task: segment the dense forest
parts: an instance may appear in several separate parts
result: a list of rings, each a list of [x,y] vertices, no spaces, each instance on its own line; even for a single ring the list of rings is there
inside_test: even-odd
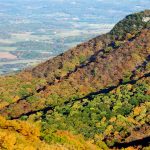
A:
[[[33,68],[27,69],[13,75],[1,76],[0,79],[0,149],[17,150],[60,150],[96,150],[119,149],[135,150],[140,149],[146,150],[150,149],[150,99],[150,10],[146,10],[142,12],[129,15],[118,23],[109,33],[96,37],[69,50]]]

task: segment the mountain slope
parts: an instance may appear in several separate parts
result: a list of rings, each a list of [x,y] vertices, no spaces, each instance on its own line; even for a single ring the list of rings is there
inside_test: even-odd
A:
[[[50,144],[48,150],[50,145],[54,146],[55,148],[60,147],[68,149],[96,149],[109,149],[126,148],[131,146],[137,149],[149,147],[149,123],[150,119],[149,112],[150,102],[150,42],[150,10],[146,11],[130,15],[121,21],[113,28],[111,32],[93,39],[89,41],[79,45],[60,55],[43,63],[32,69],[26,70],[16,75],[8,76],[0,78],[0,114],[10,120],[10,124],[16,119],[26,120],[28,122],[37,123],[41,125],[41,132],[38,136],[35,142],[39,143],[45,141]],[[0,125],[1,130],[5,130]],[[20,133],[14,133],[16,135],[20,135]],[[38,140],[39,136],[42,141]],[[43,143],[44,149],[46,144]]]
[[[61,55],[49,60],[46,62],[34,68],[30,71],[28,71],[22,72],[17,75],[0,78],[0,88],[1,86],[0,96],[2,100],[0,108],[1,107],[2,108],[9,105],[9,104],[24,98],[25,97],[32,95],[37,91],[43,90],[42,89],[46,87],[46,82],[49,84],[53,84],[66,76],[72,72],[86,64],[94,58],[97,53],[101,52],[101,55],[104,55],[113,49],[116,48],[126,41],[130,39],[136,35],[141,28],[143,28],[148,27],[149,23],[150,22],[144,22],[143,27],[141,24],[140,28],[135,32],[131,34],[132,28],[128,27],[128,23],[129,21],[131,25],[132,23],[132,18],[128,17],[123,20],[123,23],[118,23],[113,30],[109,33],[95,38],[72,49]],[[143,12],[142,12],[131,15],[133,18],[138,18],[135,16],[140,16],[141,20],[140,20],[142,25],[142,22],[143,24],[142,18],[148,17],[149,11],[145,11]],[[124,36],[122,40],[116,40],[115,33],[117,34],[117,31],[120,31],[121,26],[122,27],[122,31],[127,34]],[[130,32],[126,33],[126,30],[122,26],[130,28]],[[134,24],[139,22],[138,20],[138,22],[134,19]],[[36,78],[38,77],[43,77],[41,78]],[[130,33],[130,37],[128,34]]]
[[[93,92],[96,92],[100,90],[108,87],[115,86],[119,84],[121,80],[124,80],[124,78],[128,78],[132,75],[132,71],[136,70],[136,67],[140,66],[149,56],[150,52],[150,30],[143,30],[134,40],[124,43],[121,47],[116,49],[109,53],[104,57],[100,53],[95,56],[94,61],[92,61],[85,66],[77,69],[76,71],[71,73],[67,78],[51,86],[47,86],[45,90],[35,94],[26,100],[22,100],[9,106],[8,108],[2,110],[1,113],[9,115],[14,118],[18,117],[23,114],[29,113],[31,111],[37,111],[46,107],[55,106],[74,99],[78,99],[83,97]],[[41,105],[38,104],[41,103]],[[25,107],[25,109],[22,108]],[[62,91],[63,88],[63,93]]]

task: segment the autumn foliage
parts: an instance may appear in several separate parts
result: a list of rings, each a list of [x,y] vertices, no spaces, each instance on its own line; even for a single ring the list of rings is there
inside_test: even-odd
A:
[[[0,149],[17,150],[89,150],[93,150],[124,149],[128,150],[137,149],[149,150],[149,146],[147,140],[150,136],[150,117],[149,113],[150,109],[150,31],[150,22],[143,22],[143,18],[150,17],[150,10],[127,16],[114,27],[111,32],[97,37],[79,45],[60,55],[41,64],[34,68],[25,70],[17,74],[0,77]]]

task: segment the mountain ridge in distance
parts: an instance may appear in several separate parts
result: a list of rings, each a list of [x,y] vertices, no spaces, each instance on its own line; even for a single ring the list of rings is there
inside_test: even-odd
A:
[[[53,146],[53,149],[61,148],[72,149],[118,149],[116,148],[149,149],[149,139],[149,106],[150,94],[149,90],[150,82],[149,78],[150,74],[150,15],[150,11],[148,10],[142,12],[133,14],[128,16],[117,24],[109,33],[97,37],[77,46],[62,54],[39,65],[32,69],[23,71],[15,75],[3,77],[0,78],[1,83],[0,100],[1,98],[0,111],[3,122],[0,126],[3,133],[8,130],[15,131],[15,134],[24,135],[21,130],[25,130],[21,124],[27,123],[38,124],[38,129],[41,128],[36,137],[35,143],[43,142],[43,146]],[[28,126],[27,135],[33,135],[28,131],[31,127]],[[16,143],[13,143],[14,148],[18,146]],[[7,122],[3,117],[9,119]],[[39,137],[43,141],[38,141]],[[24,145],[28,142],[24,140]],[[33,143],[33,148],[37,149]],[[1,147],[3,146],[4,142],[2,142]],[[77,135],[81,135],[80,139]],[[16,135],[14,135],[17,142]]]

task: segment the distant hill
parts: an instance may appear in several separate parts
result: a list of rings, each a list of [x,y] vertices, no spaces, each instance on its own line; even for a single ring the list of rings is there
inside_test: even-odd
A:
[[[132,35],[137,33],[143,29],[146,28],[150,28],[150,11],[148,10],[146,10],[142,12],[129,15],[118,23],[111,31],[110,34],[114,35],[116,38],[120,39],[130,35],[130,34]]]
[[[25,70],[17,74],[13,75],[0,77],[0,111],[2,123],[0,123],[0,148],[5,149],[9,149],[8,139],[1,140],[3,136],[9,131],[13,132],[13,136],[16,141],[11,143],[14,148],[19,147],[19,140],[17,139],[18,135],[24,143],[28,145],[33,141],[32,148],[38,149],[36,145],[41,143],[41,149],[59,149],[94,149],[130,149],[149,149],[150,129],[149,123],[150,119],[149,113],[150,107],[150,31],[150,10],[146,10],[142,12],[133,14],[128,16],[117,24],[109,33],[96,37],[71,49],[66,52],[39,65],[34,68]],[[36,125],[33,127],[39,134],[29,132],[31,127],[30,124]],[[25,140],[25,136],[31,137],[31,140]],[[22,127],[26,123],[27,130]]]

